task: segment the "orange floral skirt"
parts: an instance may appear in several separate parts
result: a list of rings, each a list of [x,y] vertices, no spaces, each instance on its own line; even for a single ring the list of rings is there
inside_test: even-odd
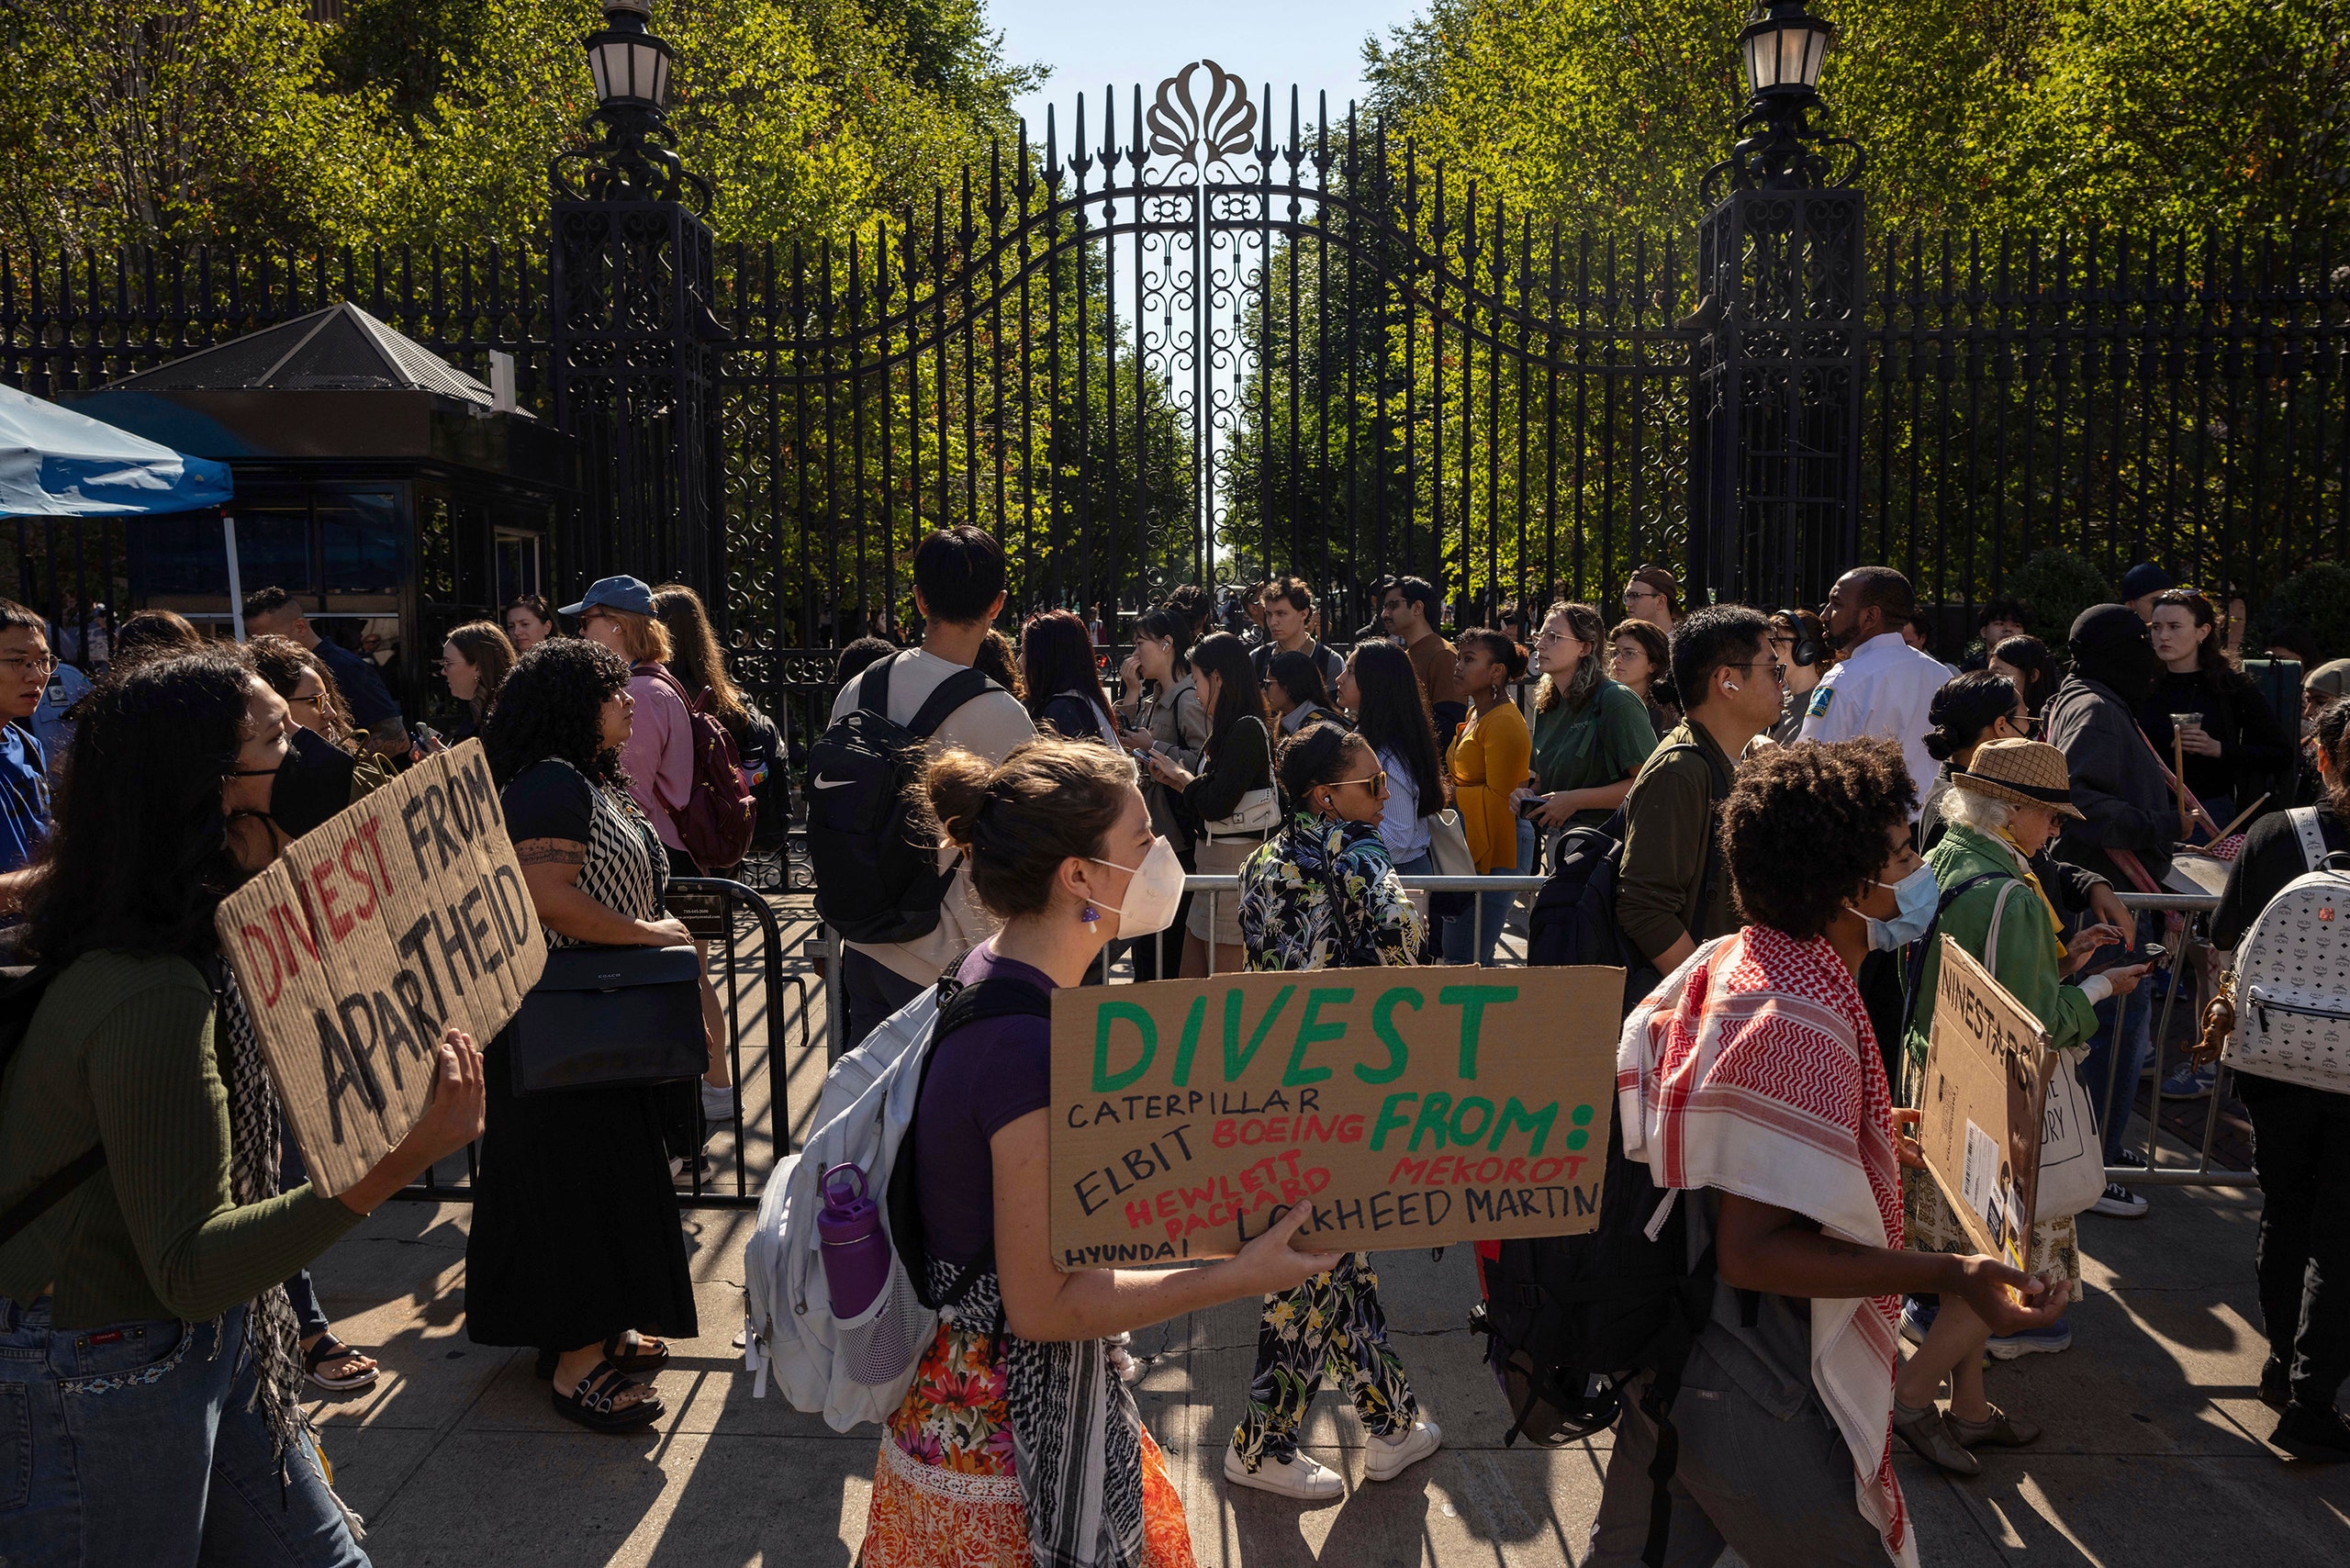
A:
[[[990,1336],[942,1323],[880,1444],[860,1562],[864,1568],[1031,1568],[1027,1513],[1016,1471],[1003,1366],[990,1357]],[[1195,1568],[1186,1518],[1158,1448],[1146,1428],[1140,1433],[1144,1516],[1143,1568]]]

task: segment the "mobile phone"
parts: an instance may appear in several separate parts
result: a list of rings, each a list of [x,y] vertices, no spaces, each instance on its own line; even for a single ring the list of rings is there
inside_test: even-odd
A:
[[[1547,797],[1540,795],[1533,795],[1520,801],[1516,809],[1516,814],[1522,818],[1530,818],[1547,803]]]
[[[2168,952],[2166,946],[2158,943],[2146,943],[2137,949],[2138,960],[2152,965],[2159,964]]]

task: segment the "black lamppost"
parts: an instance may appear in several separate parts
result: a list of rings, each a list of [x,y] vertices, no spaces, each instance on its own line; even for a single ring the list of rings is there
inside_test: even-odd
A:
[[[1862,334],[1868,275],[1863,245],[1863,196],[1853,185],[1864,157],[1851,138],[1820,134],[1818,83],[1836,29],[1798,0],[1759,0],[1739,40],[1748,97],[1729,158],[1707,172],[1698,187],[1709,208],[1699,230],[1699,309],[1686,323],[1703,330],[1692,345],[1690,575],[1713,599],[1771,605],[1816,603],[1857,556],[1860,496],[1859,440],[1864,364]]]
[[[599,103],[584,124],[599,137],[594,143],[561,152],[551,162],[550,174],[560,194],[575,200],[678,200],[681,186],[699,198],[697,207],[706,207],[711,194],[706,181],[686,170],[670,146],[666,113],[673,53],[668,43],[650,30],[651,0],[605,0],[606,27],[583,40]],[[584,165],[576,185],[567,164]]]
[[[1803,0],[1760,0],[1739,41],[1749,101],[1735,128],[1739,139],[1729,160],[1707,172],[1703,185],[1709,196],[1717,178],[1726,174],[1733,189],[1783,190],[1849,185],[1860,171],[1863,155],[1851,138],[1818,136],[1809,119],[1822,106],[1818,88],[1821,69],[1837,30],[1830,20],[1808,13]],[[1827,155],[1830,148],[1846,151],[1840,162]]]

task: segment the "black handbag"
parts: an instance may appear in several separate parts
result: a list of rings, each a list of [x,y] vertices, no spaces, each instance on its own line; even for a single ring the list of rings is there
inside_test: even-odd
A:
[[[688,945],[659,947],[585,947],[552,949],[540,981],[525,997],[510,1028],[512,1091],[518,1098],[575,1089],[657,1085],[701,1076],[710,1065],[701,1000],[701,969],[697,949]]]

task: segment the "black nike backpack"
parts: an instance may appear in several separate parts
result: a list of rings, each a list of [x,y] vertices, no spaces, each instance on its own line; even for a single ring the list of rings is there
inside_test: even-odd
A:
[[[890,945],[917,939],[934,930],[958,860],[940,868],[934,842],[917,829],[913,814],[913,785],[927,758],[927,740],[954,711],[971,700],[1002,688],[978,669],[963,668],[939,685],[907,725],[887,717],[892,659],[877,662],[859,678],[856,706],[835,721],[809,751],[807,838],[820,918],[851,942]]]

